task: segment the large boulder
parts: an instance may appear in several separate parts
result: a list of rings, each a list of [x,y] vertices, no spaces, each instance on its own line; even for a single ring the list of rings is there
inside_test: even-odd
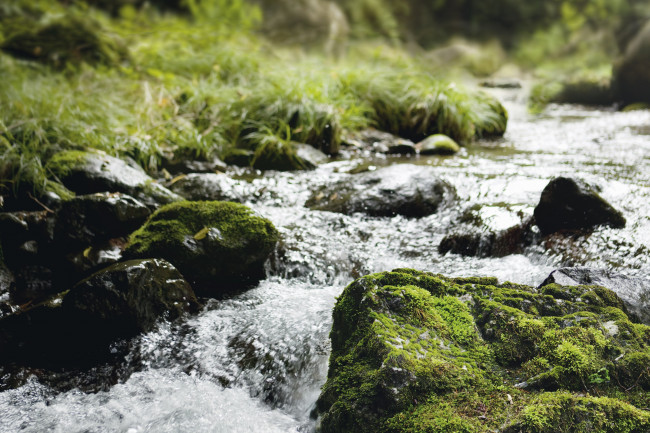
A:
[[[510,283],[499,284],[495,278],[451,278],[405,269],[362,277],[347,287],[336,303],[330,337],[332,346],[328,377],[317,403],[321,432],[468,432],[485,433],[497,431],[542,433],[591,431],[604,432],[623,431],[641,433],[650,430],[650,414],[645,408],[650,382],[647,365],[650,360],[649,326],[630,323],[621,300],[606,288],[586,286],[566,287],[552,284],[539,289]]]
[[[323,188],[315,192],[306,203],[307,207],[314,209],[349,214],[360,212],[373,216],[389,216],[402,215],[408,217],[422,217],[436,213],[442,207],[456,198],[456,190],[451,184],[437,176],[436,170],[430,167],[407,164],[399,164],[355,175],[349,178]]]
[[[195,284],[195,289],[199,294],[209,296],[219,295],[228,290],[258,281],[264,275],[263,264],[273,251],[279,238],[278,232],[270,221],[254,213],[250,208],[237,203],[213,201],[191,202],[185,201],[164,206],[154,213],[145,224],[131,235],[129,244],[125,252],[125,257],[142,258],[156,257],[166,259],[179,269],[185,277]]]
[[[150,207],[156,207],[160,205],[182,200],[182,198],[161,185],[144,172],[142,168],[134,164],[129,164],[125,161],[108,155],[96,152],[66,151],[54,155],[48,162],[46,166],[47,170],[59,178],[67,188],[79,194],[89,194],[103,192],[119,192],[130,195]]]
[[[621,212],[615,209],[600,196],[595,188],[580,180],[564,177],[558,177],[551,180],[542,192],[540,200],[534,211],[535,220],[542,233],[546,235],[565,230],[579,230],[590,229],[601,225],[605,225],[616,228],[625,227],[626,221]]]
[[[597,269],[585,267],[566,267],[554,270],[541,284],[540,287],[555,283],[565,286],[592,285],[602,286],[616,293],[623,301],[630,312],[634,314],[644,323],[650,325],[650,280],[637,277],[632,277],[605,269]]]
[[[635,36],[630,39],[623,51],[622,56],[614,67],[614,84],[619,96],[626,104],[638,102],[650,102],[650,20],[643,25]]]
[[[198,305],[192,289],[175,268],[163,260],[152,259],[131,261],[113,265],[91,276],[71,289],[39,304],[21,307],[15,313],[0,319],[0,361],[16,362],[23,365],[52,368],[85,366],[104,361],[111,357],[111,343],[152,329],[157,321],[164,318],[172,320],[187,312],[194,312]]]
[[[92,275],[74,286],[63,298],[63,308],[71,314],[96,327],[95,332],[108,334],[113,338],[133,335],[151,330],[160,318],[174,320],[186,312],[195,311],[198,305],[194,292],[177,269],[163,259],[143,259],[117,263]]]
[[[497,205],[476,205],[464,211],[458,222],[439,244],[438,251],[442,254],[449,252],[465,256],[486,257],[501,257],[509,255],[522,253],[525,247],[530,245],[534,242],[536,234],[532,229],[533,224],[532,217],[521,208]]]

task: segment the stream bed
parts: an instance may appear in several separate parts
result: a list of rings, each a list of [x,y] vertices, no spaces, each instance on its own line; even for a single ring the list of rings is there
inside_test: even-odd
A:
[[[261,432],[311,432],[316,428],[311,413],[327,374],[332,307],[346,284],[368,273],[407,267],[453,276],[494,276],[501,280],[537,286],[556,267],[578,265],[611,269],[631,276],[650,277],[650,111],[619,112],[568,105],[550,106],[542,115],[527,114],[521,91],[495,90],[511,114],[505,138],[472,144],[453,157],[399,157],[365,154],[325,164],[310,172],[258,174],[251,182],[257,193],[247,204],[272,221],[281,233],[281,246],[267,266],[267,278],[250,290],[223,300],[211,300],[201,313],[182,323],[164,323],[155,331],[137,338],[132,352],[140,368],[126,380],[104,391],[88,394],[77,390],[58,393],[31,377],[20,387],[0,393],[0,432]],[[480,258],[438,253],[438,245],[465,209],[474,204],[507,205],[531,215],[545,185],[555,176],[575,176],[601,187],[601,196],[623,213],[628,222],[624,229],[601,228],[557,248],[547,248],[544,244],[529,246],[523,253],[499,258]],[[456,187],[459,198],[456,204],[425,218],[351,216],[308,209],[302,205],[317,188],[354,176],[349,172],[403,163],[435,166],[441,177]]]

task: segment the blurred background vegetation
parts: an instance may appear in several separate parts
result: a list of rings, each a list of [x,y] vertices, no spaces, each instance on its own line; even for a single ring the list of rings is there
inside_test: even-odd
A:
[[[0,3],[0,178],[2,194],[16,194],[22,185],[37,193],[61,188],[47,168],[48,159],[61,149],[94,149],[132,159],[154,173],[163,158],[200,158],[225,157],[235,149],[253,152],[253,159],[272,150],[292,156],[294,141],[307,143],[335,155],[347,133],[373,126],[415,140],[441,131],[464,143],[487,135],[503,133],[506,116],[499,104],[487,95],[452,84],[462,78],[533,76],[540,84],[532,93],[533,109],[566,93],[560,82],[576,82],[607,93],[613,64],[624,46],[650,16],[648,0],[550,0],[530,2],[515,0],[407,0],[399,2],[382,0],[62,0],[6,0]]]

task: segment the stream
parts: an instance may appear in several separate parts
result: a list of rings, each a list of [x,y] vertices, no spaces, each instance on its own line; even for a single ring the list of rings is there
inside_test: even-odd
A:
[[[273,222],[282,234],[282,245],[267,266],[267,278],[252,289],[224,300],[211,300],[201,313],[182,323],[162,323],[157,330],[137,338],[132,354],[141,367],[126,380],[104,391],[89,394],[76,389],[58,394],[32,376],[19,388],[0,393],[0,432],[157,432],[313,432],[316,423],[309,417],[327,374],[331,312],[337,296],[350,281],[368,273],[407,267],[453,276],[496,276],[500,280],[537,286],[553,269],[566,265],[583,265],[610,269],[633,276],[650,277],[650,157],[650,111],[620,112],[569,105],[554,105],[538,116],[526,112],[523,90],[493,90],[511,113],[507,133],[503,139],[476,142],[454,157],[389,157],[366,154],[325,164],[310,172],[260,174],[251,181],[259,193],[248,205]],[[548,250],[539,245],[528,247],[523,253],[499,258],[477,258],[438,254],[438,245],[463,210],[473,204],[507,204],[531,215],[548,180],[559,175],[580,177],[602,188],[601,195],[628,218],[626,229],[599,228],[593,234],[575,240],[571,250]],[[349,177],[359,166],[374,168],[401,163],[434,165],[441,176],[455,186],[460,198],[456,205],[420,219],[370,217],[357,214],[351,216],[311,210],[302,206],[315,188]]]

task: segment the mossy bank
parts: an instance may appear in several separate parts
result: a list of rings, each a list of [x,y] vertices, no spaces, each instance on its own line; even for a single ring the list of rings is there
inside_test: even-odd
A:
[[[362,277],[348,286],[337,301],[331,335],[332,349],[328,378],[318,402],[321,432],[326,432],[588,432],[646,432],[650,430],[649,396],[650,376],[647,366],[650,359],[650,327],[631,321],[620,299],[608,289],[594,286],[565,287],[552,284],[539,289],[508,283],[500,284],[493,278],[451,278],[405,269]]]

